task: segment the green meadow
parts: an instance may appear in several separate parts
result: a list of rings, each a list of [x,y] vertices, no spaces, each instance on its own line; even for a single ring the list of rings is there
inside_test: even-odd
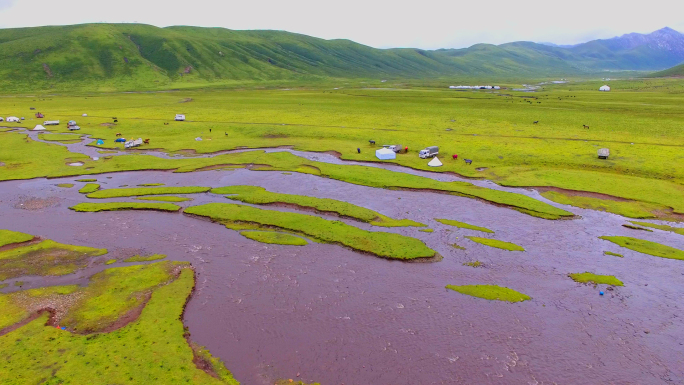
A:
[[[684,140],[682,103],[684,94],[678,91],[684,80],[613,81],[613,93],[596,92],[596,81],[547,86],[532,94],[507,89],[498,91],[448,91],[446,82],[409,82],[390,89],[366,89],[360,82],[348,81],[340,89],[318,88],[219,90],[215,89],[136,94],[93,94],[6,97],[9,112],[26,115],[32,106],[51,119],[76,119],[82,128],[81,133],[105,140],[102,149],[122,149],[122,144],[113,142],[119,132],[126,138],[150,138],[150,144],[141,147],[188,155],[232,149],[286,146],[308,151],[333,151],[346,160],[377,161],[373,153],[381,144],[399,144],[410,147],[407,154],[399,154],[394,162],[407,167],[438,172],[451,172],[471,178],[486,178],[507,186],[550,186],[563,189],[563,196],[548,196],[561,203],[609,211],[641,218],[652,217],[679,220],[684,210],[684,167],[679,167]],[[258,163],[258,155],[241,155],[239,160],[229,156],[168,160],[137,156],[112,156],[95,161],[55,145],[26,141],[24,134],[1,132],[0,136],[9,145],[0,150],[0,180],[146,169],[193,169]],[[444,167],[432,168],[416,155],[420,149],[431,145],[439,146]],[[457,193],[502,204],[516,204],[484,189],[460,188]],[[313,162],[303,160],[300,167],[280,167],[286,171],[319,173],[336,178]],[[388,180],[378,179],[378,185],[411,189],[415,186],[392,183],[400,179],[388,173]],[[573,191],[600,193],[595,201],[572,200]],[[607,160],[598,159],[596,150],[606,147],[612,152]],[[343,168],[353,174],[342,178],[352,183],[361,169]],[[187,122],[173,122],[175,113],[186,113]],[[84,161],[84,167],[67,166],[68,162]],[[53,133],[66,132],[65,125],[50,129]],[[610,196],[620,198],[619,206],[610,202]],[[26,126],[31,127],[38,121],[29,117]],[[524,205],[526,210],[549,211]],[[472,165],[466,165],[462,159],[472,159]],[[560,218],[556,211],[549,217]],[[328,169],[343,166],[325,165]]]

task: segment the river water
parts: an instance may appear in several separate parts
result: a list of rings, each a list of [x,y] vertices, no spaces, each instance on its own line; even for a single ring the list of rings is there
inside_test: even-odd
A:
[[[407,218],[428,224],[434,233],[420,232],[418,228],[379,228],[345,219],[349,223],[368,230],[395,232],[418,238],[445,257],[441,262],[407,263],[377,258],[334,245],[312,243],[305,247],[266,245],[252,241],[220,225],[177,213],[143,212],[74,213],[68,207],[88,199],[77,192],[80,177],[0,182],[0,228],[25,232],[64,243],[108,248],[113,255],[140,252],[167,254],[171,260],[190,261],[198,271],[197,289],[188,306],[184,319],[194,341],[211,349],[243,384],[272,384],[278,377],[332,384],[684,384],[684,328],[682,302],[684,295],[684,262],[659,258],[627,250],[597,238],[603,235],[632,236],[684,249],[684,236],[662,231],[645,232],[623,228],[626,219],[612,214],[560,206],[579,215],[576,220],[548,221],[472,199],[437,193],[376,189],[305,174],[238,169],[177,174],[153,171],[115,173],[95,176],[104,188],[160,182],[170,186],[221,186],[237,184],[257,185],[278,192],[344,200],[395,218]],[[445,289],[446,284],[498,284],[529,294],[533,300],[512,304],[469,297]],[[573,282],[566,274],[585,271],[614,275],[626,284],[611,291]],[[89,268],[66,277],[22,277],[26,287],[87,282],[87,277],[105,267],[95,262]],[[512,252],[483,246],[466,239],[466,235],[491,237],[524,246],[526,252]],[[441,225],[434,218],[453,219],[492,229],[495,235]],[[195,199],[183,206],[230,200],[209,193],[188,195]],[[457,180],[454,176],[395,169],[446,180]],[[322,161],[340,161],[330,155],[298,154]],[[479,259],[485,267],[473,268],[462,264]],[[72,182],[78,186],[67,190],[55,184]],[[624,254],[624,258],[603,255],[604,250]],[[537,197],[535,191],[514,190]],[[268,207],[275,210],[298,211],[290,208]],[[466,250],[451,247],[456,242]],[[12,285],[2,291],[16,290]]]

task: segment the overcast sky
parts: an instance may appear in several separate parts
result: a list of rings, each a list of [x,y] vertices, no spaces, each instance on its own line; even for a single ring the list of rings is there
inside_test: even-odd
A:
[[[502,43],[521,40],[562,44],[574,44],[598,38],[607,38],[631,32],[647,33],[668,26],[684,33],[684,0],[654,0],[634,2],[611,0],[577,0],[560,2],[556,0],[473,0],[468,1],[436,0],[393,1],[351,0],[330,2],[323,0],[120,0],[112,1],[86,0],[0,0],[0,24],[2,28],[98,22],[136,22],[160,26],[189,25],[238,29],[266,29],[285,30],[328,39],[344,38],[375,47],[461,48],[477,43]]]

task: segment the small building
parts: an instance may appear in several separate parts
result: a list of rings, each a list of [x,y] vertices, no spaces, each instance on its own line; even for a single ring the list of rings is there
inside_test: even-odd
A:
[[[9,116],[11,117],[7,117],[6,121],[9,122],[20,122],[20,119],[19,118],[14,116]]]
[[[377,158],[381,160],[389,160],[396,159],[396,154],[394,151],[387,148],[383,148],[381,149],[377,149],[375,153]]]
[[[606,159],[609,157],[610,153],[609,149],[607,148],[603,148],[598,150],[598,158],[601,159]]]
[[[176,114],[175,119],[175,121],[185,121],[185,115],[183,114]]]
[[[58,120],[54,121],[44,121],[43,125],[46,126],[55,125],[59,125],[60,121]]]
[[[604,85],[599,88],[599,91],[607,92],[611,91],[611,87],[607,85]]]
[[[43,131],[47,129],[42,125],[39,124],[34,127],[33,131]]]

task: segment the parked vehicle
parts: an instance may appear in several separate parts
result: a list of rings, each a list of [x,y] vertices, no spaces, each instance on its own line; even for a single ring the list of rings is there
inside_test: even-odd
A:
[[[76,125],[72,125],[68,126],[68,128],[71,132],[72,131],[80,130],[80,127]]]
[[[130,148],[137,147],[143,144],[143,142],[142,138],[138,138],[140,139],[133,140],[126,142],[125,142],[124,146],[126,149]]]
[[[419,157],[425,159],[423,158],[433,157],[439,154],[439,150],[437,146],[431,146],[424,149],[419,152]]]
[[[44,121],[43,125],[46,126],[55,125],[59,125],[60,123],[60,121],[58,120],[54,121]]]
[[[396,153],[398,153],[402,152],[404,148],[403,147],[402,145],[391,145],[387,147]]]

